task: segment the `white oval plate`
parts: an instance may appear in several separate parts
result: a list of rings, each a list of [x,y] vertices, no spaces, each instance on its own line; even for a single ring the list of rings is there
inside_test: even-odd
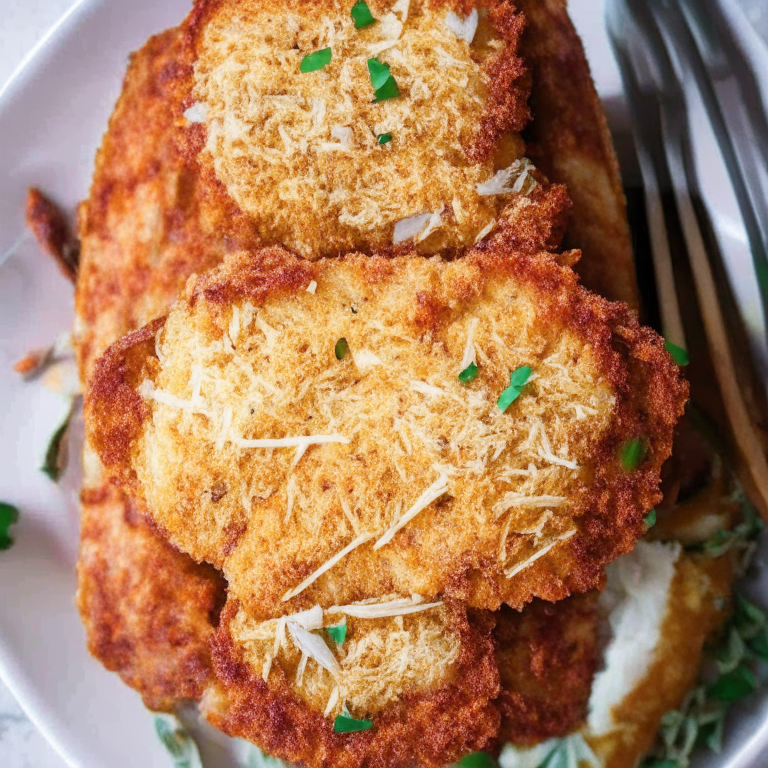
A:
[[[49,438],[61,414],[62,402],[38,383],[24,383],[10,368],[29,349],[48,345],[62,331],[71,327],[73,306],[72,288],[49,261],[28,237],[0,267],[0,401],[3,415],[0,445],[0,499],[17,505],[22,517],[13,532],[16,544],[0,556],[0,674],[31,718],[71,767],[80,768],[167,768],[170,761],[154,734],[153,723],[137,695],[89,656],[74,600],[78,536],[77,469],[78,440],[72,445],[73,465],[59,486],[52,483],[38,470]],[[24,236],[23,207],[28,186],[39,186],[74,215],[77,203],[87,195],[95,153],[118,95],[129,53],[142,45],[150,35],[179,23],[189,10],[189,0],[80,0],[35,49],[0,95],[0,255]],[[584,37],[596,82],[613,115],[622,115],[619,77],[603,31],[601,0],[571,0],[571,11]],[[753,759],[768,740],[764,703],[753,702],[753,714],[738,725],[739,758],[728,765],[763,765]],[[207,768],[243,761],[243,745],[205,728],[197,730]]]

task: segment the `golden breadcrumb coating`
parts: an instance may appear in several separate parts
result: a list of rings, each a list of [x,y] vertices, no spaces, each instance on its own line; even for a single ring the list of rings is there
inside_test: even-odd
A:
[[[88,637],[89,650],[110,670],[118,672],[125,682],[140,693],[147,707],[156,710],[172,710],[179,699],[200,699],[212,675],[209,646],[224,595],[224,581],[211,567],[198,565],[168,545],[149,526],[140,510],[113,485],[97,482],[82,490],[81,540],[78,567],[78,587],[77,602]]]
[[[576,595],[554,604],[536,600],[519,613],[505,607],[495,614],[497,624],[494,636],[498,645],[497,655],[502,691],[498,701],[502,716],[498,739],[501,744],[509,742],[521,746],[529,746],[551,738],[564,736],[581,726],[586,716],[592,681],[598,661],[598,621],[596,592],[583,595]]]
[[[191,133],[206,132],[202,164],[209,164],[228,194],[255,225],[265,244],[280,244],[309,259],[355,250],[388,250],[402,241],[425,252],[469,246],[496,226],[510,201],[533,190],[537,183],[527,169],[519,133],[529,116],[526,102],[531,84],[516,48],[524,22],[507,0],[484,0],[477,4],[429,0],[372,0],[369,7],[377,23],[357,30],[347,0],[295,0],[275,2],[217,2],[199,1],[187,24],[195,59],[188,115]],[[388,66],[401,95],[378,102],[368,69],[371,58]],[[330,48],[331,61],[318,71],[302,72],[300,66],[305,56]],[[450,26],[471,14],[477,25],[474,35]],[[396,223],[420,215],[410,236],[402,238]],[[497,171],[511,168],[504,180],[491,181]]]
[[[604,564],[630,548],[644,529],[642,514],[658,500],[659,470],[671,447],[672,432],[688,390],[656,334],[639,326],[633,314],[578,287],[574,273],[547,255],[504,254],[479,249],[460,260],[352,256],[309,263],[278,249],[230,257],[221,268],[191,282],[170,316],[119,342],[99,362],[87,399],[88,432],[105,466],[144,501],[151,516],[177,547],[222,569],[232,593],[258,618],[270,618],[319,603],[324,607],[388,594],[461,597],[476,607],[495,609],[504,601],[520,608],[535,595],[555,599],[599,585]],[[495,407],[514,370],[530,365],[533,377],[504,414]],[[633,472],[623,467],[618,454],[629,440],[642,440],[648,454]],[[466,386],[457,376],[474,352],[480,369],[477,378]],[[346,356],[333,353],[342,337],[349,345]]]
[[[229,630],[233,643],[243,647],[243,659],[267,681],[280,670],[286,678],[294,681],[294,693],[315,710],[331,718],[341,713],[343,706],[357,718],[379,714],[405,694],[432,690],[452,679],[460,652],[460,635],[451,627],[448,608],[443,604],[416,604],[408,607],[415,609],[428,605],[434,606],[415,613],[380,617],[375,613],[371,616],[348,616],[337,610],[322,611],[322,626],[338,626],[342,621],[346,632],[344,643],[337,645],[328,634],[323,640],[338,662],[339,669],[335,674],[312,660],[307,664],[302,650],[292,639],[290,631],[286,632],[286,621],[275,619],[265,622],[256,622],[242,608],[232,619]],[[364,611],[401,603],[391,596],[372,606],[370,602],[354,606],[352,611]]]
[[[550,181],[565,184],[573,206],[564,243],[565,247],[581,249],[585,255],[575,267],[585,286],[609,299],[623,301],[635,309],[639,308],[640,300],[635,274],[632,240],[627,220],[626,205],[620,172],[603,106],[596,91],[582,44],[569,17],[565,0],[515,0],[516,7],[526,18],[526,26],[520,40],[520,53],[531,73],[533,85],[529,102],[533,117],[523,134],[527,154]]]
[[[485,749],[499,730],[499,714],[493,702],[499,691],[498,676],[492,634],[494,622],[489,613],[470,615],[456,602],[445,603],[443,620],[447,621],[450,635],[457,637],[460,651],[448,675],[426,687],[422,684],[414,691],[406,690],[381,712],[373,716],[371,729],[354,733],[333,733],[333,722],[298,696],[291,676],[279,666],[264,683],[260,669],[251,666],[243,649],[232,640],[230,627],[240,608],[235,602],[225,608],[213,647],[213,658],[217,682],[208,689],[202,703],[202,712],[211,723],[230,735],[250,739],[269,754],[312,768],[328,767],[341,768],[364,765],[373,768],[405,768],[414,764],[428,768],[442,768],[469,753]],[[309,661],[305,675],[314,663]],[[421,622],[413,622],[416,629]]]

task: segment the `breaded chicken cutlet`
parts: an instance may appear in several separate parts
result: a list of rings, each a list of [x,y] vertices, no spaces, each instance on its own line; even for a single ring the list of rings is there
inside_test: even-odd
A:
[[[210,722],[228,734],[253,741],[270,754],[306,766],[404,766],[419,765],[441,768],[472,752],[493,748],[501,717],[494,701],[499,694],[499,679],[492,633],[495,622],[490,613],[471,615],[457,602],[444,602],[414,614],[408,600],[349,607],[350,614],[315,607],[310,613],[319,615],[308,621],[308,613],[265,625],[244,617],[236,602],[225,608],[212,650],[216,678],[201,703],[201,712]],[[331,672],[316,662],[323,654],[303,646],[294,618],[310,627],[338,626],[339,618],[346,618],[344,646],[324,634],[305,633],[304,640],[313,637],[338,659],[338,669]],[[369,726],[354,733],[336,732],[337,715],[355,717]],[[289,637],[273,660],[269,654],[281,632]]]
[[[187,119],[200,122],[187,131],[191,151],[199,150],[203,174],[226,199],[231,199],[254,224],[265,244],[279,244],[309,259],[352,251],[380,252],[463,250],[498,228],[514,227],[515,209],[527,206],[525,198],[539,187],[519,134],[529,118],[530,76],[517,50],[524,21],[507,0],[484,0],[476,5],[448,0],[374,0],[368,5],[374,21],[359,28],[345,0],[309,0],[230,2],[199,0],[185,25],[194,67],[185,83]],[[314,64],[319,50],[329,60]]]
[[[259,242],[241,216],[228,216],[224,197],[208,194],[205,183],[199,183],[197,165],[177,149],[178,134],[188,129],[174,105],[176,79],[186,64],[174,30],[154,38],[133,59],[125,87],[98,159],[93,192],[80,217],[84,249],[78,293],[79,349],[82,368],[86,377],[97,357],[116,337],[163,313],[190,272],[206,269],[228,251]],[[154,631],[157,619],[168,608],[158,604],[151,586],[166,579],[178,589],[207,581],[207,571],[171,548],[115,490],[98,491],[104,481],[95,467],[90,474],[91,493],[84,495],[83,555],[79,567],[81,611],[90,635],[92,651],[110,667],[121,672],[126,682],[142,691],[149,706],[168,708],[175,698],[197,697],[202,686],[185,684],[184,656],[199,647],[202,659],[215,618],[215,610],[209,628],[205,621],[209,608],[201,602],[199,617],[185,622],[173,617],[174,626],[186,630],[184,635]],[[517,230],[525,233],[532,250],[557,247],[556,235],[562,230],[561,203],[552,196],[550,209],[541,208]],[[568,183],[569,164],[555,160],[558,153],[576,152],[574,143],[547,133],[535,120],[528,130],[537,147],[537,163],[550,152],[554,171],[549,171],[551,180]],[[616,277],[618,287],[608,295],[621,298],[622,271],[606,260],[596,240],[581,264],[602,264],[593,271],[608,282]],[[146,587],[130,593],[130,599],[120,599],[123,572],[98,565],[130,555],[131,578]],[[534,106],[559,97],[557,77],[533,86]],[[106,615],[117,642],[101,643],[101,617]],[[575,39],[571,62],[588,71],[580,45]],[[561,68],[560,94],[567,92],[574,105],[579,102]],[[611,149],[594,125],[594,146],[602,141],[610,161]],[[551,33],[539,13],[537,35]],[[614,164],[606,162],[602,172],[616,179]],[[603,238],[607,253],[618,238]],[[138,229],[128,224],[133,217],[146,224]],[[597,103],[590,82],[583,91]],[[519,670],[524,689],[529,670]],[[622,209],[620,189],[613,205]],[[578,205],[579,186],[575,185],[572,193]],[[109,515],[109,537],[102,522]],[[157,656],[166,659],[168,664],[157,665]],[[155,695],[156,685],[162,685],[162,696]],[[545,212],[550,222],[535,219]],[[89,599],[90,594],[102,594],[104,599]],[[589,132],[589,121],[581,129]],[[546,243],[538,232],[546,232]]]
[[[233,255],[219,268],[191,282],[169,316],[116,343],[98,363],[86,400],[88,435],[106,469],[146,506],[148,513],[175,546],[223,571],[232,594],[258,618],[269,619],[312,605],[344,604],[389,594],[456,597],[474,607],[495,610],[504,602],[520,609],[534,596],[555,600],[599,586],[605,564],[629,549],[644,531],[642,516],[658,499],[659,470],[671,449],[672,431],[686,401],[687,387],[656,333],[641,327],[627,309],[588,293],[550,254],[511,254],[480,247],[459,260],[349,256],[313,264],[279,249]],[[458,375],[472,364],[475,378],[463,382]],[[639,456],[627,465],[627,446]]]

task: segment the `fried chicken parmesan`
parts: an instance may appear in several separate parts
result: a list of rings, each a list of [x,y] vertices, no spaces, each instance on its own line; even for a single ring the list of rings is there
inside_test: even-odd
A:
[[[125,85],[98,156],[91,195],[81,208],[79,230],[83,248],[77,292],[77,345],[83,379],[88,379],[98,356],[119,337],[165,312],[190,274],[214,266],[230,251],[260,245],[260,235],[198,155],[206,133],[182,115],[191,104],[180,83],[187,83],[194,59],[187,38],[172,30],[154,37],[132,57]],[[209,644],[216,627],[225,582],[214,571],[172,548],[145,520],[142,510],[106,481],[92,451],[87,450],[78,600],[93,654],[139,691],[150,708],[169,709],[181,698],[199,698],[212,677]],[[578,267],[588,287],[594,275],[609,297],[633,301],[623,287],[632,281],[632,262],[614,260],[615,248],[631,254],[627,232],[605,224],[605,237],[584,238],[582,177],[568,158],[589,158],[594,172],[611,181],[614,197],[603,201],[606,210],[623,215],[624,203],[612,150],[581,46],[558,3],[549,2],[530,9],[521,49],[533,76],[531,99],[535,116],[526,130],[536,164],[553,181],[567,184],[576,209],[565,232],[572,246],[590,245]],[[506,229],[508,239],[515,248],[556,250],[564,227],[568,201],[562,191],[531,171],[539,186],[517,197],[515,227]],[[547,645],[532,639],[538,650],[528,667],[519,665],[502,679],[509,690],[528,690],[530,675],[541,677]],[[563,103],[597,116],[596,121],[560,122],[557,135],[535,117]],[[236,715],[225,725],[225,698],[248,701],[248,685],[232,693],[233,677],[225,678],[230,691],[212,696],[209,717],[233,731]],[[557,56],[553,46],[531,44],[565,30]],[[229,641],[225,635],[216,642],[219,669],[223,669]],[[540,735],[563,735],[577,724],[564,720]],[[524,731],[528,708],[516,710],[513,727]],[[603,208],[591,210],[592,231],[600,232]],[[246,643],[228,655],[240,665],[248,652]],[[185,593],[184,606],[161,596]],[[553,641],[552,653],[563,658],[562,643]],[[506,614],[524,623],[529,612]],[[539,76],[542,61],[551,65],[545,77]],[[243,731],[253,734],[253,727],[241,720]],[[519,141],[501,140],[519,149]],[[526,87],[524,76],[517,81],[520,88]]]
[[[514,254],[479,248],[459,260],[350,256],[311,264],[277,248],[229,256],[223,266],[191,282],[169,316],[116,343],[99,362],[87,396],[88,435],[104,465],[142,504],[173,545],[223,571],[232,594],[258,618],[276,618],[287,608],[348,603],[387,595],[452,596],[478,608],[495,610],[504,602],[521,609],[534,595],[554,600],[599,586],[604,567],[644,533],[643,515],[658,499],[659,470],[670,451],[674,425],[682,412],[688,389],[655,333],[639,326],[633,314],[580,288],[574,274],[548,254]],[[629,467],[623,457],[632,444],[643,455]],[[463,382],[458,376],[469,368],[475,378]]]

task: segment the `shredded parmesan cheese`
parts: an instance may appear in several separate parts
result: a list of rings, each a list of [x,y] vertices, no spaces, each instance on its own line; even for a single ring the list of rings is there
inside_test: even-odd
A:
[[[472,317],[467,324],[467,338],[462,359],[459,366],[459,372],[463,371],[472,363],[477,364],[477,357],[474,342],[474,335],[479,323],[479,319]]]
[[[576,528],[562,535],[539,550],[532,556],[505,572],[506,578],[511,578],[527,568],[537,560],[545,555],[558,544],[570,538],[577,533]]]
[[[287,624],[288,630],[297,647],[305,654],[315,660],[318,664],[329,672],[334,678],[338,678],[342,672],[338,662],[326,644],[320,637],[309,632],[296,622],[290,621]]]
[[[420,512],[427,507],[434,501],[448,491],[448,480],[446,474],[441,474],[439,478],[431,485],[430,485],[411,507],[389,528],[387,532],[379,538],[372,549],[377,550],[391,541],[396,533],[416,516]]]
[[[255,448],[264,448],[268,449],[277,448],[302,447],[313,445],[336,443],[347,444],[350,442],[349,438],[339,435],[314,435],[312,436],[302,436],[279,438],[253,439],[247,439],[240,437],[235,437],[233,441],[239,447],[244,449]]]
[[[373,538],[373,534],[367,533],[359,536],[333,557],[331,558],[296,587],[285,594],[282,599],[284,602],[298,595],[324,573],[334,566],[351,551]]]
[[[200,102],[196,102],[183,113],[185,118],[191,123],[204,123],[208,113],[208,108],[207,104]]]
[[[471,44],[475,35],[478,23],[478,11],[474,7],[470,14],[463,21],[452,11],[448,11],[445,20],[446,26],[458,37],[465,40],[469,44]]]
[[[342,613],[356,618],[367,619],[376,619],[413,614],[432,609],[442,605],[442,601],[429,603],[424,603],[420,596],[415,595],[410,598],[402,598],[385,602],[365,601],[344,606],[335,606],[327,609],[325,613]]]

